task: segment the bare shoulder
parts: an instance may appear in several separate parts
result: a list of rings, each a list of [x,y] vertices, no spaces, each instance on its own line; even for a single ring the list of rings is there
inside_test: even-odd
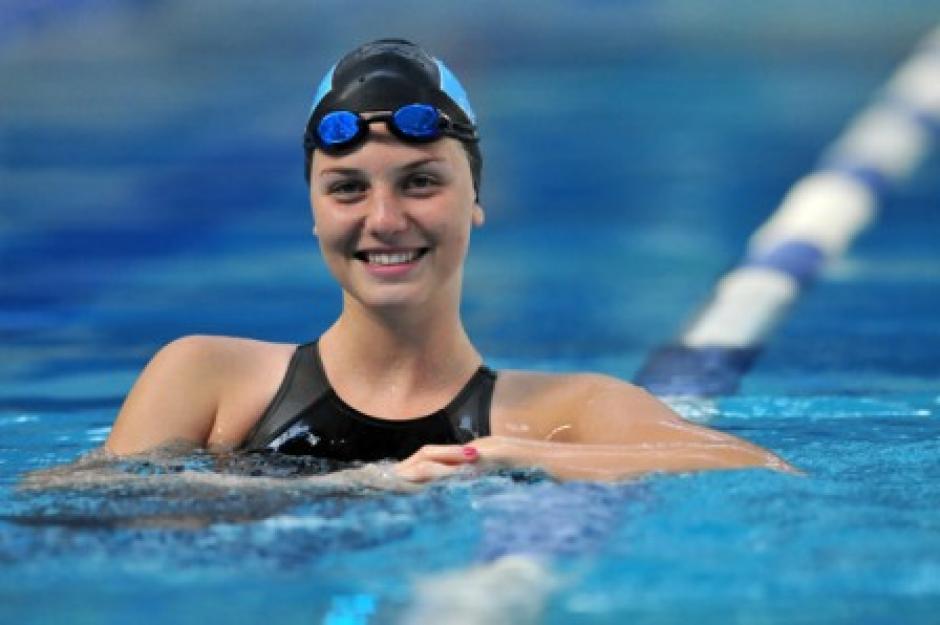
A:
[[[171,360],[174,365],[201,368],[211,368],[217,373],[231,373],[247,369],[262,368],[291,355],[296,348],[297,344],[276,343],[238,337],[203,335],[188,335],[175,340],[163,347],[153,359],[163,358]]]
[[[177,377],[193,376],[219,390],[223,395],[244,380],[276,367],[283,363],[285,367],[297,345],[291,344],[274,343],[236,337],[201,335],[190,335],[175,340],[160,349],[147,366],[142,376],[166,370],[170,371]]]
[[[671,409],[643,389],[627,382],[611,376],[593,373],[556,374],[509,370],[500,372],[493,398],[492,427],[495,434],[569,442],[595,437],[590,435],[595,423],[611,418],[622,419],[626,416],[631,422],[672,420],[679,418]]]
[[[275,343],[231,337],[200,337],[214,340],[215,344],[208,348],[206,358],[210,366],[216,367],[223,373],[219,385],[219,403],[213,429],[207,442],[210,447],[231,447],[239,445],[258,420],[276,393],[285,376],[297,344]]]
[[[228,446],[237,444],[252,425],[274,393],[296,346],[231,337],[194,335],[174,340],[158,351],[142,372],[125,401],[106,444],[107,448],[116,453],[136,453],[173,440],[184,440],[201,445]]]
[[[558,374],[512,370],[499,372],[494,401],[509,408],[523,407],[533,405],[543,407],[547,404],[575,402],[577,404],[587,401],[594,403],[601,399],[612,399],[623,402],[658,405],[663,405],[644,389],[616,377],[595,373]]]

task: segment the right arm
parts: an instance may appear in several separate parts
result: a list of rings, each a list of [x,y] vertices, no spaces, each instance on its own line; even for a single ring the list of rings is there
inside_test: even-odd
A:
[[[234,449],[242,442],[272,399],[287,369],[296,345],[217,336],[188,336],[171,342],[157,353],[146,367],[125,400],[105,445],[105,450],[118,455],[136,454],[173,442],[183,442],[215,450]]]
[[[219,405],[221,377],[226,365],[209,337],[191,336],[175,340],[164,347],[152,358],[139,377],[124,402],[105,445],[105,450],[118,455],[136,454],[174,441],[186,441],[204,447],[209,440]]]

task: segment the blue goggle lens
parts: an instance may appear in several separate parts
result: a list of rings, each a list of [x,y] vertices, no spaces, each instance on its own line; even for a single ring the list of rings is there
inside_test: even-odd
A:
[[[397,130],[405,136],[420,140],[427,140],[437,138],[441,133],[440,121],[441,117],[437,109],[427,104],[412,104],[401,107],[392,114],[392,122]]]
[[[338,147],[355,140],[361,131],[359,116],[349,111],[334,111],[324,116],[318,124],[317,131],[320,140],[325,147]]]

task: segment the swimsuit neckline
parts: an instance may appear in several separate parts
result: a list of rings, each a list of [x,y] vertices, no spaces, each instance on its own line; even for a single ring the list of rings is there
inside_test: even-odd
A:
[[[409,426],[419,422],[447,416],[463,403],[468,395],[473,391],[479,379],[492,372],[485,364],[481,364],[452,400],[445,406],[427,415],[402,419],[390,419],[372,416],[357,409],[346,402],[337,392],[329,380],[321,359],[318,340],[313,345],[314,357],[314,363],[318,370],[319,375],[325,380],[329,389],[328,396],[338,408],[352,416],[368,422],[394,427],[398,425]]]

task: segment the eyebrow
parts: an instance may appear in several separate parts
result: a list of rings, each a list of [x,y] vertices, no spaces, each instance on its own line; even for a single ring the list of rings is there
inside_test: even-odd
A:
[[[439,157],[426,157],[406,164],[400,167],[396,168],[396,171],[403,172],[409,172],[429,164],[439,163],[446,164],[446,159]],[[364,173],[361,169],[349,167],[338,167],[329,167],[319,172],[318,176],[323,176],[329,174],[334,174],[350,176],[362,175]]]
[[[440,163],[446,163],[445,159],[438,157],[427,157],[412,162],[397,168],[400,171],[411,171],[422,167],[429,164]]]
[[[362,174],[363,173],[360,169],[344,167],[331,167],[321,171],[318,175],[322,176],[326,174],[354,175]]]

